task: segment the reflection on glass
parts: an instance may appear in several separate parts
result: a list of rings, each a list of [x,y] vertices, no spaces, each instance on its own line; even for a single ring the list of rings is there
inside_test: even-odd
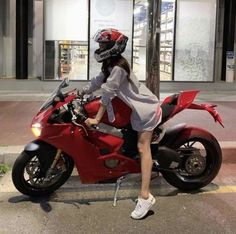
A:
[[[66,77],[70,79],[74,79],[85,80],[87,79],[87,67],[88,47],[87,42],[79,41],[70,41],[65,40],[61,41],[45,41],[46,46],[45,57],[46,62],[45,63],[45,79],[62,79]]]
[[[131,55],[132,33],[132,22],[133,4],[133,0],[91,0],[90,3],[90,49],[89,54],[90,52],[89,65],[89,73],[90,79],[97,75],[101,70],[101,63],[98,63],[94,58],[94,52],[98,47],[98,43],[94,41],[93,37],[98,30],[106,28],[113,28],[118,30],[126,35],[129,39],[125,51],[122,55],[127,59],[130,64],[131,62]]]
[[[77,78],[84,80],[87,78],[87,65],[88,47],[85,43],[81,42],[76,42],[71,43],[65,42],[59,42],[59,69],[60,77],[67,77],[70,79],[79,79]]]
[[[134,24],[133,45],[133,70],[134,72],[137,76],[139,80],[145,80],[146,78],[146,46],[147,28],[148,8],[148,4],[147,0],[135,0],[134,11]]]
[[[45,56],[44,75],[45,79],[60,79],[68,76],[71,79],[87,80],[87,65],[88,43],[88,0],[44,0],[44,27],[45,49]]]
[[[172,80],[173,41],[174,34],[175,0],[162,0],[161,5],[161,23],[160,46],[160,80]],[[137,76],[141,80],[146,80],[146,46],[147,30],[148,24],[147,26],[148,14],[148,0],[136,0],[134,8],[134,27],[133,50],[133,69]]]
[[[213,81],[214,59],[215,37],[216,7],[216,0],[179,0],[177,9],[176,36],[176,43],[175,66],[175,80],[182,81]]]
[[[174,28],[175,8],[175,0],[163,0],[161,6],[161,25],[160,46],[160,80],[164,81],[165,80],[172,80],[172,74],[173,54],[173,48]]]

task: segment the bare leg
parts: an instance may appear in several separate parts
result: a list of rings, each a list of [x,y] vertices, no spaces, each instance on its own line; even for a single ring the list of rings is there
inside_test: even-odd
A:
[[[150,191],[150,183],[152,167],[153,164],[151,154],[150,144],[152,136],[153,131],[147,131],[143,132],[140,132],[138,136],[138,148],[141,158],[141,166],[142,180],[140,196],[144,199],[148,199]]]

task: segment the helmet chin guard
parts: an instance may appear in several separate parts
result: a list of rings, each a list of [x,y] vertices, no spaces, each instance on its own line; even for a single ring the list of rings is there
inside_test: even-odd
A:
[[[102,44],[103,45],[102,48],[97,49],[94,53],[94,56],[97,62],[101,62],[108,58],[116,56],[124,52],[127,44],[128,38],[128,37],[122,34],[122,33],[115,29],[104,29],[97,32],[94,37],[95,41]]]

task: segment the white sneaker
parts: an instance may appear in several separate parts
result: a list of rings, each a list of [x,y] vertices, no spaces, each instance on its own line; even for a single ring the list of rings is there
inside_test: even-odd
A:
[[[148,199],[144,199],[139,197],[138,200],[138,201],[134,210],[131,214],[131,217],[134,219],[140,219],[144,217],[155,203],[156,200],[155,199],[152,194],[149,194],[149,198]]]

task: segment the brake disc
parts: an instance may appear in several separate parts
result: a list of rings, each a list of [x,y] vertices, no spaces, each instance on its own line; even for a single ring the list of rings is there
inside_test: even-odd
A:
[[[26,166],[25,168],[27,173],[30,175],[28,176],[34,176],[35,174],[35,172],[37,172],[38,167],[39,169],[40,163],[37,159],[37,161],[33,161],[31,160]]]
[[[195,150],[192,155],[187,158],[185,162],[185,168],[186,172],[190,174],[195,176],[200,174],[205,170],[206,166],[206,158],[202,156],[201,157],[200,150]]]

